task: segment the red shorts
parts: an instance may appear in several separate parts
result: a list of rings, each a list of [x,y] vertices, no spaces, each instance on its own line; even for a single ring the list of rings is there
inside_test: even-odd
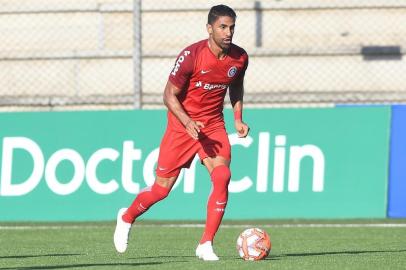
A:
[[[226,130],[223,128],[216,129],[205,134],[201,131],[199,135],[199,140],[194,140],[186,131],[184,132],[174,131],[168,128],[165,133],[161,142],[156,173],[157,176],[167,178],[179,175],[181,168],[189,168],[196,154],[198,154],[201,160],[202,160],[208,157],[212,157],[221,156],[229,160],[231,159],[231,148]]]

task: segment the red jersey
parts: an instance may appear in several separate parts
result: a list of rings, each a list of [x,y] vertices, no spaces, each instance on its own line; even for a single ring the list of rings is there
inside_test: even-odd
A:
[[[177,96],[184,109],[191,119],[195,121],[201,121],[205,126],[204,130],[208,131],[220,127],[224,127],[223,110],[224,97],[230,84],[234,81],[243,77],[248,64],[248,55],[243,49],[233,44],[232,43],[224,59],[218,59],[209,48],[208,41],[209,40],[205,39],[189,46],[180,53],[169,76],[170,82],[183,91]],[[169,110],[168,115],[168,127],[175,130],[184,131],[185,129],[181,122]]]

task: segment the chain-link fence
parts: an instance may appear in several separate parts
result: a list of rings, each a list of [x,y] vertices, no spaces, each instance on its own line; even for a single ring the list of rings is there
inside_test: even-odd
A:
[[[0,0],[0,106],[1,110],[44,109],[111,109],[162,106],[162,92],[176,56],[184,47],[207,37],[205,26],[209,8],[219,2],[203,0],[143,0],[141,6],[141,0]],[[338,103],[406,103],[406,66],[403,56],[406,43],[406,0],[309,0],[273,1],[235,0],[222,2],[236,9],[237,18],[234,42],[247,50],[250,56],[250,62],[245,81],[245,104],[253,106],[326,106]]]
[[[0,85],[1,105],[13,109],[59,108],[64,109],[77,108],[108,108],[133,107],[134,94],[133,83],[133,6],[132,1],[123,1],[63,0],[56,1],[48,0],[32,0],[28,1],[18,0],[0,0]]]

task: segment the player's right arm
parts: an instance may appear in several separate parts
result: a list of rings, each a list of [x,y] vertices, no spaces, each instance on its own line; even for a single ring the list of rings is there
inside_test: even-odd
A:
[[[188,116],[180,102],[177,96],[181,93],[182,89],[181,89],[176,86],[168,79],[164,92],[164,103],[166,106],[184,126],[189,135],[194,139],[197,140],[200,129],[204,127],[203,123],[198,121],[194,121]]]
[[[178,98],[182,91],[186,91],[185,89],[187,86],[193,73],[194,65],[194,60],[195,54],[192,46],[182,51],[179,55],[171,72],[167,83],[164,92],[164,103],[170,111],[183,125],[188,133],[192,138],[197,140],[200,129],[204,127],[203,123],[191,119],[184,109]]]

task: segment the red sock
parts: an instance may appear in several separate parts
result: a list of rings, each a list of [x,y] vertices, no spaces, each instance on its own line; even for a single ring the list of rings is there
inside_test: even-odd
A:
[[[231,177],[231,173],[228,167],[224,165],[219,166],[214,168],[211,174],[211,178],[213,186],[212,191],[209,198],[207,206],[207,216],[205,230],[203,235],[200,241],[201,244],[207,241],[212,241],[219,227],[223,217],[228,198],[228,185]]]
[[[122,218],[125,222],[129,223],[133,223],[136,218],[148,210],[152,205],[161,200],[165,198],[169,193],[170,189],[163,187],[156,183],[153,184],[153,185],[142,190],[137,196]]]

